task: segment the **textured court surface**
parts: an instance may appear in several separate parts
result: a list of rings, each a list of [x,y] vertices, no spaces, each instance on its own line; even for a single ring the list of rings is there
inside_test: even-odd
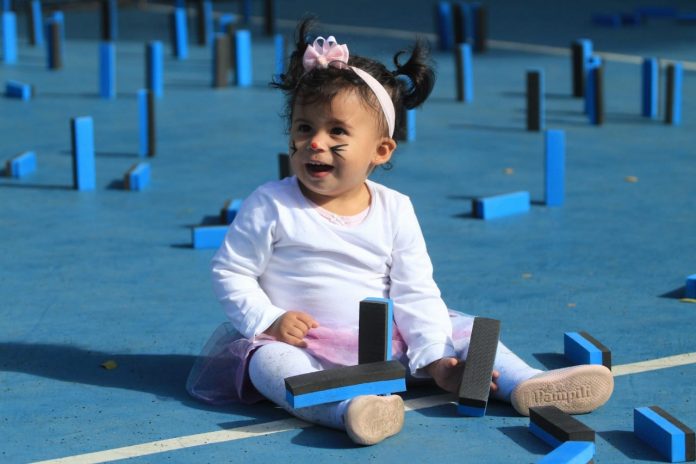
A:
[[[0,64],[0,84],[11,78],[35,84],[38,96],[29,103],[0,98],[0,162],[28,149],[37,152],[38,172],[20,181],[0,176],[0,462],[15,463],[46,460],[176,439],[106,455],[106,459],[134,456],[130,462],[254,462],[285,461],[391,462],[408,455],[415,462],[458,459],[474,462],[535,462],[550,449],[526,430],[528,419],[517,417],[510,406],[491,401],[485,418],[461,418],[446,397],[411,405],[402,434],[371,448],[355,447],[343,433],[299,424],[269,404],[212,408],[191,400],[183,389],[187,371],[208,336],[224,318],[211,291],[207,268],[213,250],[192,250],[189,227],[215,216],[226,199],[246,197],[258,184],[278,177],[276,154],[286,150],[280,95],[266,86],[273,69],[273,43],[254,25],[254,87],[211,90],[210,51],[191,44],[187,61],[174,61],[165,41],[165,95],[158,105],[158,156],[151,160],[152,183],[143,193],[122,190],[122,174],[138,159],[136,91],[143,85],[144,42],[168,37],[165,8],[121,10],[118,50],[118,98],[108,102],[97,97],[98,18],[96,9],[66,9],[67,39],[64,70],[48,72],[43,49],[28,47],[21,17],[19,64]],[[454,102],[453,61],[449,54],[434,53],[439,77],[433,96],[419,112],[417,141],[399,145],[391,172],[377,172],[373,178],[410,195],[419,216],[445,300],[451,308],[502,320],[502,340],[534,366],[561,367],[564,331],[587,331],[611,349],[615,366],[696,352],[696,304],[680,302],[686,276],[696,273],[696,82],[693,71],[685,71],[683,123],[676,128],[640,117],[640,67],[627,61],[609,61],[606,67],[606,123],[601,127],[589,126],[580,101],[571,97],[569,56],[495,49],[474,58],[475,102],[465,105]],[[602,29],[589,24],[590,12],[631,9],[644,3],[590,1],[571,8],[564,2],[490,1],[492,39],[561,47],[582,36],[594,39],[598,51],[696,61],[696,27],[656,20],[632,29]],[[605,407],[580,419],[597,431],[597,462],[660,462],[658,454],[632,436],[633,407],[656,404],[696,428],[696,360],[693,354],[680,366],[617,376],[615,394]],[[408,44],[403,31],[432,33],[432,2],[386,2],[281,1],[280,18],[294,20],[304,11],[316,11],[327,23],[347,26],[328,30],[358,53],[388,59],[393,51]],[[564,208],[543,207],[543,135],[524,131],[524,73],[531,66],[546,70],[547,127],[567,131],[567,196]],[[95,124],[97,190],[81,193],[72,190],[69,117],[91,115]],[[534,202],[529,214],[487,222],[471,218],[471,197],[528,189]],[[430,398],[440,393],[429,387],[411,390],[405,398]],[[286,431],[247,438],[244,427]],[[236,4],[221,3],[216,10],[236,11]],[[113,359],[119,367],[108,371],[99,365]],[[356,26],[402,31],[377,33]],[[694,5],[684,0],[673,5],[687,10]],[[224,435],[220,443],[202,445]]]

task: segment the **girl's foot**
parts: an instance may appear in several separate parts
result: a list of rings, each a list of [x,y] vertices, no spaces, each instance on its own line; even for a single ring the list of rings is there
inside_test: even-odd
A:
[[[518,413],[524,416],[529,416],[529,407],[549,405],[553,405],[565,412],[571,414],[578,414],[590,412],[604,404],[611,396],[614,385],[613,375],[609,369],[601,365],[580,365],[561,369],[557,369],[541,373],[519,384],[513,391],[511,397],[512,405]]]
[[[390,436],[397,434],[402,428],[404,420],[404,404],[402,398],[397,395],[381,396],[369,395],[355,397],[348,405],[345,415],[346,432],[355,443],[363,445],[373,445]]]

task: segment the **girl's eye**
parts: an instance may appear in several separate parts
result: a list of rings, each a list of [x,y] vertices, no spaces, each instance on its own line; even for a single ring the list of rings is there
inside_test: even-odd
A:
[[[331,134],[334,135],[346,135],[347,133],[344,128],[339,127],[335,127],[331,129]]]
[[[297,131],[301,133],[306,133],[311,131],[311,127],[307,124],[299,124],[296,128]]]

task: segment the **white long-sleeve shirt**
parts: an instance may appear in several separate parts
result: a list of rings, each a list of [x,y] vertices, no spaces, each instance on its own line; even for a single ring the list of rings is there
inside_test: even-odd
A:
[[[286,311],[293,310],[307,312],[323,327],[358,330],[359,302],[368,297],[392,298],[395,323],[408,347],[409,368],[413,373],[440,358],[454,355],[451,323],[439,290],[432,277],[432,266],[413,207],[407,196],[374,182],[366,181],[372,197],[369,212],[362,223],[351,228],[328,222],[302,194],[296,178],[292,177],[264,184],[245,199],[212,263],[212,275],[215,292],[236,329],[249,339],[261,333]]]

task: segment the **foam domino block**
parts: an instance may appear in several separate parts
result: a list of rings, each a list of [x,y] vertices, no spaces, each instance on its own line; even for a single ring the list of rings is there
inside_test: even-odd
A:
[[[228,199],[224,204],[220,212],[220,219],[222,224],[231,224],[236,216],[243,202],[243,199]]]
[[[473,75],[472,52],[472,48],[470,44],[464,43],[456,45],[455,52],[456,88],[456,95],[457,101],[469,103],[473,101]]]
[[[117,40],[118,32],[118,0],[101,0],[101,23],[102,41],[113,41]]]
[[[528,192],[523,191],[480,198],[473,200],[473,215],[478,218],[488,220],[518,214],[525,213],[530,210],[530,197]]]
[[[667,124],[678,125],[681,123],[682,94],[683,71],[683,67],[681,63],[672,63],[667,66],[666,73],[665,108],[665,121]]]
[[[453,49],[454,43],[454,34],[452,12],[452,6],[450,2],[446,1],[440,1],[435,7],[436,26],[438,38],[438,44],[441,51],[449,51]]]
[[[214,31],[213,30],[213,7],[212,0],[197,0],[197,31],[198,45],[205,46],[212,44]]]
[[[464,44],[462,43],[472,44],[474,35],[474,20],[472,7],[469,3],[460,1],[454,1],[452,4],[452,16],[453,20],[454,42],[456,44]]]
[[[393,360],[325,370],[285,378],[286,394],[286,399],[292,408],[299,408],[349,399],[361,395],[381,395],[405,391],[405,368],[400,362]]]
[[[284,72],[286,65],[287,47],[285,37],[281,34],[276,34],[274,37],[274,72],[273,76],[275,81],[280,81],[280,75]]]
[[[595,453],[595,443],[591,442],[577,441],[569,441],[562,444],[538,461],[537,464],[586,464],[591,463]]]
[[[582,98],[585,94],[585,82],[587,70],[587,62],[592,54],[593,48],[591,40],[587,39],[578,39],[572,43],[571,48],[572,82],[572,92],[574,97]]]
[[[186,9],[182,7],[183,8],[175,8],[171,16],[171,39],[173,56],[179,60],[185,60],[188,56],[188,43],[187,20],[187,14]]]
[[[146,46],[146,60],[145,87],[154,93],[155,97],[161,98],[163,94],[163,44],[159,41],[151,41]]]
[[[475,317],[464,369],[458,392],[458,414],[473,417],[481,417],[485,415],[489,395],[492,376],[493,366],[496,355],[500,331],[500,321],[491,318]]]
[[[662,409],[657,406],[634,408],[634,434],[652,447],[670,462],[683,462],[696,460],[695,436],[694,431]]]
[[[584,111],[589,117],[592,123],[596,113],[595,105],[596,101],[597,76],[594,71],[594,70],[602,66],[602,59],[598,56],[591,56],[588,60],[586,64],[585,89],[584,98]]]
[[[212,87],[217,88],[222,88],[228,86],[230,82],[231,60],[231,41],[229,35],[222,33],[217,33],[213,43],[213,67],[212,72],[213,76],[212,81]]]
[[[140,162],[133,165],[124,175],[124,189],[132,191],[141,191],[149,184],[150,178],[150,167],[149,163],[144,162]]]
[[[278,153],[279,180],[293,175],[291,166],[290,161],[290,156],[285,153]]]
[[[595,431],[570,415],[562,411],[554,405],[530,407],[530,421],[529,428],[530,432],[551,446],[556,447],[565,442],[572,441],[576,441],[595,442]]]
[[[223,242],[228,229],[228,225],[219,225],[215,226],[197,226],[192,228],[192,247],[195,249],[202,249],[219,248]]]
[[[4,11],[2,14],[2,35],[3,61],[8,64],[16,64],[18,55],[17,50],[17,23],[16,14],[11,11]]]
[[[278,0],[264,0],[264,28],[266,36],[273,36],[276,31],[276,24],[277,20],[276,18],[278,10]]]
[[[234,55],[235,59],[234,66],[236,79],[235,80],[236,85],[240,87],[249,87],[253,84],[252,61],[252,45],[251,32],[248,30],[237,30],[234,35]]]
[[[659,92],[658,83],[659,69],[658,60],[655,58],[645,58],[643,62],[641,70],[642,78],[642,116],[655,119],[658,111],[658,98]]]
[[[6,90],[5,95],[9,98],[18,98],[24,101],[28,101],[32,98],[33,90],[31,85],[12,80],[8,80],[6,83]]]
[[[116,96],[116,46],[114,42],[101,42],[99,45],[99,92],[101,97],[107,99],[114,99]]]
[[[548,206],[563,206],[565,195],[565,132],[561,130],[546,130],[544,135],[545,147],[545,204]]]
[[[685,287],[685,298],[696,299],[696,273],[687,277]]]
[[[611,351],[604,345],[586,332],[568,332],[564,333],[564,355],[568,360],[576,365],[585,364],[594,364],[603,365],[611,370]]]
[[[95,153],[94,152],[94,136],[93,121],[91,117],[77,117],[71,119],[72,161],[73,159],[73,182],[75,190],[84,191],[94,190],[96,185]]]
[[[359,338],[358,363],[363,364],[391,360],[392,354],[391,350],[392,346],[393,320],[393,305],[391,299],[377,298],[368,298],[361,301],[359,307]]]
[[[473,39],[474,49],[473,47],[474,52],[479,53],[485,52],[487,48],[487,37],[488,33],[487,20],[487,9],[485,6],[475,2],[472,6],[474,33]]]
[[[42,46],[44,42],[44,39],[42,23],[42,9],[40,0],[31,0],[30,5],[30,10],[28,14],[28,26],[29,44],[33,46]]]
[[[544,90],[544,73],[542,69],[527,70],[526,79],[526,97],[527,105],[526,109],[527,115],[527,131],[539,131],[544,129],[545,125]]]
[[[32,151],[27,151],[12,158],[6,162],[5,173],[7,177],[21,178],[36,171],[36,154]]]

